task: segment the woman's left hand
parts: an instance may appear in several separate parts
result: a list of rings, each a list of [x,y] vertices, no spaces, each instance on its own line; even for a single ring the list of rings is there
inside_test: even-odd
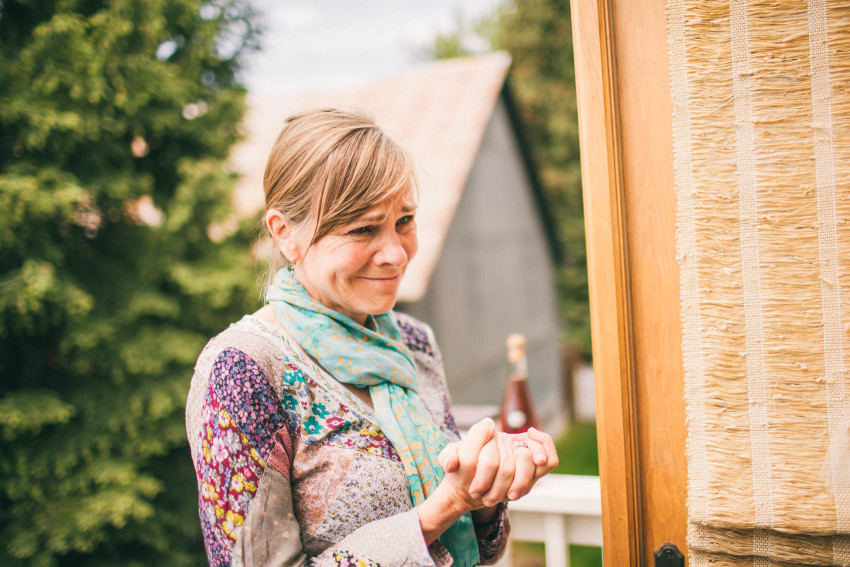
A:
[[[516,500],[528,493],[537,480],[557,467],[559,461],[553,440],[548,434],[532,428],[527,433],[515,434],[496,432],[493,437],[481,450],[477,460],[475,476],[469,486],[470,495],[476,498],[480,497],[483,504],[489,508],[505,500]],[[463,441],[447,445],[440,454],[439,461],[446,473],[454,473],[460,465],[459,451]]]

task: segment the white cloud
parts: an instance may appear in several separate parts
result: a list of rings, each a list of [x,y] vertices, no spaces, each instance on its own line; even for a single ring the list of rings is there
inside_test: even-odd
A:
[[[318,26],[324,22],[324,15],[321,9],[317,5],[304,2],[294,3],[288,2],[270,6],[271,21],[285,30],[294,30]]]
[[[400,71],[412,63],[411,54],[416,48],[427,45],[438,32],[452,30],[459,15],[465,21],[474,21],[494,10],[501,0],[394,0],[315,0],[311,2],[300,1],[256,0],[266,28],[262,41],[264,50],[251,59],[246,75],[249,89],[256,92],[274,92],[284,85],[288,88],[305,88],[363,81]]]

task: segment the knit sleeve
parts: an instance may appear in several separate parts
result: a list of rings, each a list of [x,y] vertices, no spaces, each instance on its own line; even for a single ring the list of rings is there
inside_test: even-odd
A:
[[[480,560],[480,564],[485,565],[492,565],[499,561],[506,550],[510,529],[510,524],[508,520],[507,506],[504,502],[498,505],[497,513],[491,521],[484,524],[475,524],[475,531],[478,542]]]

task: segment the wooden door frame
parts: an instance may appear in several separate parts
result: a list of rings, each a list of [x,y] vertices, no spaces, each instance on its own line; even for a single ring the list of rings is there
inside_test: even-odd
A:
[[[687,556],[685,425],[679,293],[679,268],[676,256],[676,202],[673,167],[672,115],[664,0],[571,0],[586,229],[601,484],[604,559],[607,565],[652,565],[654,551],[666,543],[673,543]]]
[[[603,554],[606,565],[640,565],[641,546],[636,426],[634,343],[633,339],[625,217],[625,189],[623,181],[623,159],[619,125],[611,7],[609,0],[572,0],[571,11],[575,59],[584,206],[596,399],[600,473],[602,492]]]

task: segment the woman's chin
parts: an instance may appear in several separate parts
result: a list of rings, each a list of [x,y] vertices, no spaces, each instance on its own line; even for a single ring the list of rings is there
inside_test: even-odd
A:
[[[394,306],[396,302],[396,295],[392,293],[392,296],[385,299],[386,300],[371,302],[366,312],[371,315],[380,315],[386,313],[391,310]]]

